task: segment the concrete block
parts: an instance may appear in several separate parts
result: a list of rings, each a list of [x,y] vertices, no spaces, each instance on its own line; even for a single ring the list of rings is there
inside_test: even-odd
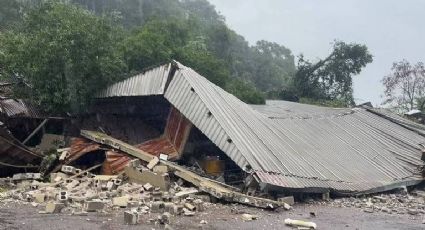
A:
[[[33,195],[32,193],[33,200],[38,203],[43,203],[45,201],[46,195],[41,193],[34,193]]]
[[[123,207],[127,207],[128,205],[129,197],[127,196],[123,196],[119,197],[114,197],[112,200],[112,202],[114,206]]]
[[[58,173],[51,173],[50,176],[50,181],[51,183],[55,183],[65,179],[69,177],[67,174],[60,172],[56,172]]]
[[[135,183],[144,184],[149,183],[155,187],[159,187],[160,189],[167,192],[170,186],[170,179],[168,174],[162,174],[151,172],[153,171],[146,170],[142,172],[130,167],[125,167],[125,172],[128,177],[130,182]]]
[[[69,181],[68,183],[69,180],[67,180],[67,183],[65,186],[67,190],[70,190],[80,184],[81,183],[77,180],[70,180],[70,183]]]
[[[68,192],[66,191],[60,191],[57,198],[59,202],[60,201],[63,202],[68,200],[69,196],[68,198]]]
[[[183,209],[183,215],[188,216],[194,216],[195,214],[195,212],[188,210],[190,209],[184,208]]]
[[[45,210],[46,213],[60,213],[63,208],[65,207],[64,203],[48,202],[50,203],[47,203]]]
[[[124,223],[128,225],[136,225],[138,222],[138,213],[136,212],[129,211],[125,211],[124,214]]]
[[[178,215],[182,212],[182,208],[183,208],[181,205],[179,206],[171,202],[165,202],[164,205],[164,211],[167,212],[168,212],[174,215]]]
[[[194,206],[195,206],[197,211],[200,212],[206,211],[205,210],[204,202],[200,199],[196,199],[195,201],[194,199]]]
[[[189,203],[185,203],[184,206],[184,207],[190,211],[195,211],[196,207],[193,205]]]
[[[167,154],[162,154],[162,152],[159,156],[159,159],[165,161],[167,161],[169,157]]]
[[[294,205],[295,201],[294,202],[294,197],[292,196],[288,196],[284,197],[281,197],[276,200],[279,202],[281,202],[286,203],[290,205]]]
[[[115,186],[115,185],[113,181],[108,181],[106,184],[106,189],[109,191],[113,190]]]
[[[59,161],[64,161],[66,158],[68,154],[68,151],[65,151],[61,152],[59,159]]]
[[[330,193],[328,192],[324,193],[322,193],[322,200],[325,200],[326,201],[330,200]]]
[[[112,180],[114,184],[114,185],[118,186],[122,184],[122,180],[120,179],[114,179]]]
[[[98,194],[100,199],[107,199],[108,197],[107,192],[99,192]]]
[[[161,191],[154,191],[151,193],[154,201],[158,201],[163,200],[163,192]]]
[[[72,166],[64,165],[61,167],[61,171],[66,174],[75,174],[76,170],[77,169]]]
[[[104,206],[104,202],[97,200],[92,200],[94,201],[89,201],[85,202],[85,210],[88,212],[94,212],[98,211],[103,210]]]
[[[152,170],[154,166],[156,166],[159,162],[160,161],[158,157],[155,157],[148,163],[147,168],[151,170]]]
[[[171,215],[169,212],[164,212],[162,215],[158,216],[158,220],[160,224],[168,224],[170,223]]]
[[[152,170],[153,170],[154,173],[158,173],[160,174],[167,173],[169,172],[168,167],[169,166],[163,165],[158,165],[154,166]]]
[[[147,191],[153,191],[154,190],[154,186],[153,186],[149,183],[147,183],[143,185],[144,190]]]
[[[165,207],[164,204],[165,206],[164,202],[160,201],[155,201],[152,203],[150,208],[152,213],[159,213],[163,212]]]
[[[141,165],[141,161],[138,159],[133,159],[135,160],[131,160],[129,163],[129,166],[135,168]]]

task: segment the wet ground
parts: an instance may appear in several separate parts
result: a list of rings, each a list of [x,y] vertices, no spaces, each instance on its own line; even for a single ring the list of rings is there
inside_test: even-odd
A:
[[[174,229],[223,229],[227,230],[234,229],[294,229],[284,225],[284,218],[301,219],[315,222],[319,229],[397,229],[425,229],[425,224],[422,224],[424,215],[407,215],[380,213],[365,213],[361,209],[332,207],[328,205],[318,204],[313,205],[305,204],[295,205],[292,211],[269,211],[237,205],[210,204],[205,212],[199,213],[192,217],[188,217],[182,216],[172,217],[170,226]],[[38,211],[43,209],[40,207],[33,207],[27,204],[4,203],[0,205],[0,229],[70,229],[76,230],[81,229],[95,230],[99,229],[103,230],[126,229],[164,229],[163,225],[149,223],[149,219],[155,219],[158,214],[147,214],[143,216],[141,220],[144,223],[134,226],[123,225],[123,213],[124,209],[112,211],[109,213],[90,213],[86,216],[79,216],[62,213],[60,214],[39,214]],[[242,220],[242,213],[258,215],[260,219],[246,222]],[[207,221],[207,224],[200,224],[201,220]],[[311,216],[310,212],[314,213],[315,217]]]

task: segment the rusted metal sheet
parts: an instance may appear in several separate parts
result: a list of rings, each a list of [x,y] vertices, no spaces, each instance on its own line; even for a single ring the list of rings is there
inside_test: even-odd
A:
[[[181,155],[183,151],[189,135],[192,125],[180,112],[173,107],[171,107],[167,121],[164,133],[161,137],[147,141],[137,146],[140,149],[146,152],[155,156],[159,156],[161,153],[169,156],[169,160],[173,160],[178,159]]]
[[[173,145],[168,139],[164,137],[160,137],[152,140],[147,141],[142,144],[136,147],[150,154],[155,156],[159,156],[162,152],[162,154],[167,154],[169,157],[169,159],[173,159],[177,158],[178,154],[177,150],[175,149]]]
[[[61,169],[62,165],[68,165],[75,161],[84,155],[95,151],[101,149],[101,145],[97,143],[91,141],[84,138],[73,138],[72,137],[70,146],[70,150],[67,155],[67,156],[64,161],[57,165],[53,171],[54,172],[58,171]]]
[[[12,136],[12,134],[0,122],[0,173],[2,176],[9,175],[14,172],[25,169],[26,166],[38,166],[41,161],[42,156],[30,150],[24,145]]]
[[[87,153],[93,152],[100,149],[102,147],[97,143],[95,143],[84,138],[73,138],[71,142],[71,149],[69,153],[69,157],[67,157],[67,161],[68,163],[73,161],[77,159]]]
[[[114,175],[118,174],[124,170],[127,165],[133,158],[122,152],[110,150],[111,151],[106,151],[106,159],[104,162],[102,166],[102,174],[107,175]]]
[[[165,127],[164,135],[173,145],[177,152],[181,154],[184,148],[189,134],[192,127],[192,125],[190,121],[183,116],[176,108],[172,107],[171,107],[167,122],[166,129]]]

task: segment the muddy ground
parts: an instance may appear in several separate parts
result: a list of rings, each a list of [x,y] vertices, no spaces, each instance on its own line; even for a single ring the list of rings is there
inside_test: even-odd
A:
[[[341,208],[320,204],[295,204],[292,211],[269,211],[237,205],[210,204],[205,212],[199,213],[192,217],[188,217],[182,216],[172,217],[170,226],[176,229],[223,229],[227,230],[234,229],[293,229],[284,225],[284,219],[287,218],[308,220],[317,223],[319,229],[421,229],[425,229],[425,224],[422,224],[424,215],[405,215],[381,213],[367,213],[355,208]],[[0,229],[46,229],[71,229],[75,230],[84,229],[95,230],[99,229],[104,230],[127,229],[164,229],[164,226],[149,223],[149,219],[157,217],[157,214],[147,214],[141,219],[144,223],[134,226],[123,225],[123,213],[124,209],[112,211],[109,213],[90,213],[86,216],[78,216],[67,214],[40,214],[37,212],[43,208],[39,207],[33,207],[27,204],[7,203],[0,203]],[[244,213],[254,214],[259,216],[258,220],[244,222],[240,216]],[[314,212],[317,217],[311,217],[309,212]],[[201,219],[207,221],[207,224],[200,224]]]

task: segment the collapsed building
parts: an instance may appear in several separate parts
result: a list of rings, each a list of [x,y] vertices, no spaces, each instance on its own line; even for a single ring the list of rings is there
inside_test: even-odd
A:
[[[193,166],[223,182],[267,192],[295,193],[295,192],[352,194],[371,193],[389,190],[403,185],[408,186],[420,183],[423,179],[423,170],[424,164],[421,144],[425,141],[423,126],[379,110],[367,107],[335,109],[282,101],[269,101],[264,105],[248,105],[212,83],[191,69],[177,62],[172,62],[146,71],[138,75],[112,85],[100,93],[89,115],[82,122],[83,129],[97,130],[127,142],[153,155],[167,154],[170,159],[189,166]],[[106,161],[113,164],[112,157],[117,162],[124,161],[109,152]]]
[[[99,173],[112,175],[121,173],[129,162],[140,155],[130,154],[127,147],[117,142],[105,145],[105,139],[110,137],[135,147],[142,152],[155,156],[163,162],[175,162],[190,171],[219,183],[240,188],[243,192],[253,195],[267,194],[328,193],[351,195],[373,193],[390,190],[402,186],[413,186],[423,181],[424,158],[422,150],[425,139],[425,127],[382,110],[364,106],[353,108],[328,108],[285,101],[272,100],[263,105],[248,105],[209,81],[190,68],[175,61],[149,69],[135,76],[114,84],[99,93],[89,111],[71,123],[75,132],[68,132],[73,137],[66,145],[70,147],[61,158],[53,171],[59,171],[62,165],[73,165],[83,169],[101,163]],[[105,135],[99,139],[89,131],[96,131]],[[77,130],[82,130],[82,138]]]

